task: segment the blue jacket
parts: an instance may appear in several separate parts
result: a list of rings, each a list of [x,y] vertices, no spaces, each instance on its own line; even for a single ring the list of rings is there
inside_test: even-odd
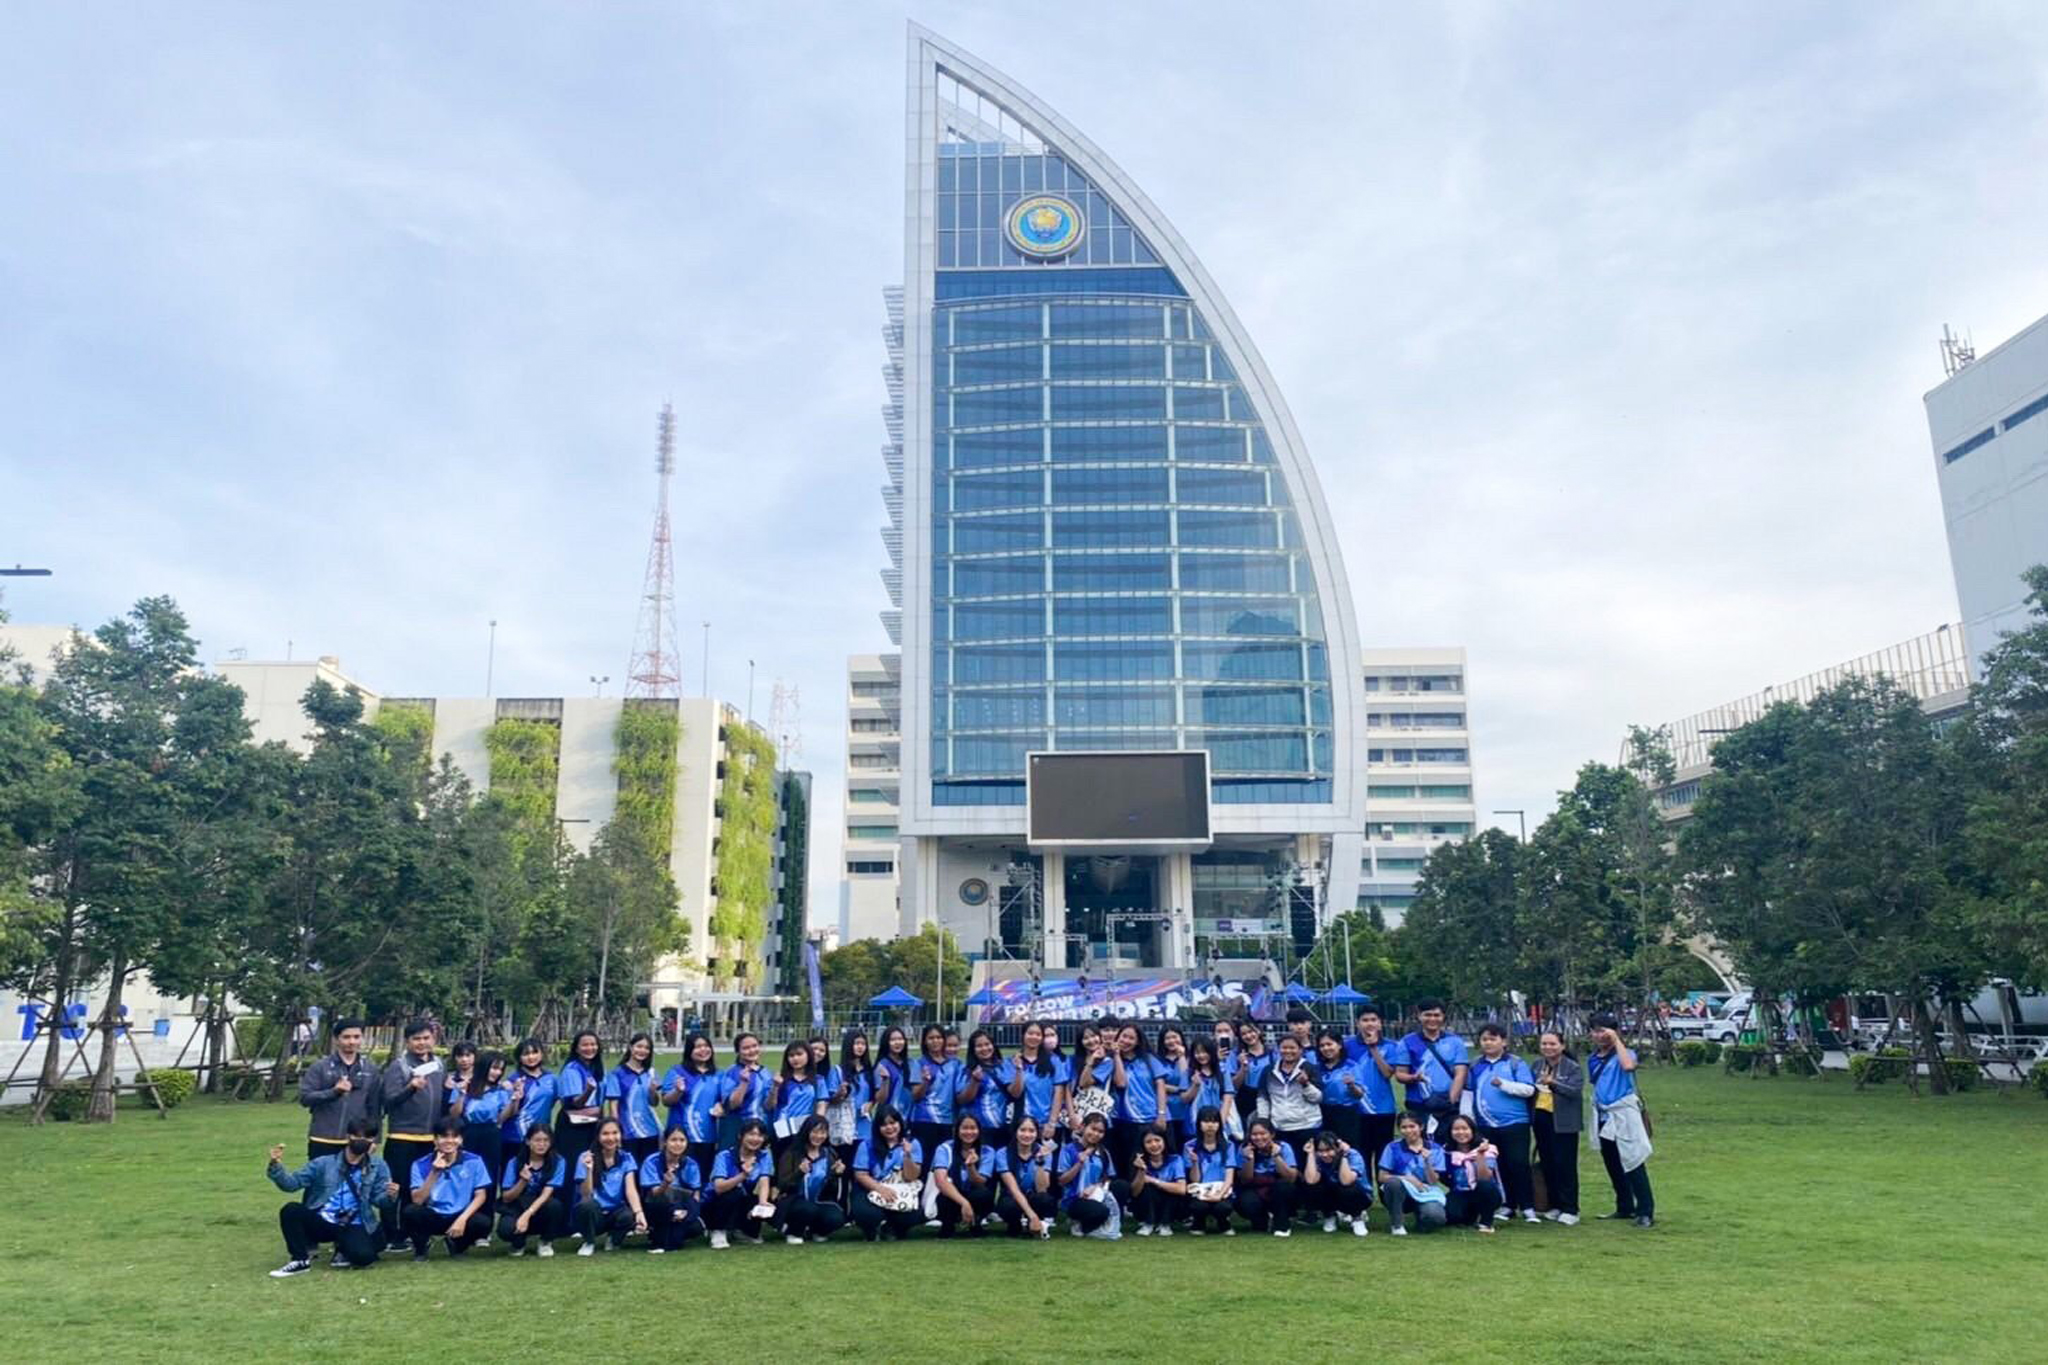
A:
[[[317,1158],[290,1172],[279,1162],[268,1163],[267,1174],[272,1183],[285,1192],[303,1191],[301,1203],[316,1213],[322,1210],[344,1180],[344,1156],[338,1153]],[[375,1234],[382,1218],[394,1208],[386,1190],[390,1179],[388,1167],[382,1158],[373,1152],[361,1164],[361,1221],[366,1230]]]

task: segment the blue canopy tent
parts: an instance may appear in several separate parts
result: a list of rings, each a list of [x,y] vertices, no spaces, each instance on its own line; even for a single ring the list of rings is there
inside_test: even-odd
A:
[[[1367,1002],[1371,997],[1354,989],[1347,981],[1322,994],[1321,1000],[1327,1003],[1353,1005]]]
[[[1293,982],[1288,985],[1285,995],[1288,1000],[1297,1003],[1306,1003],[1313,1002],[1318,998],[1316,992],[1299,982]]]
[[[967,997],[965,1004],[970,1007],[984,1007],[998,1003],[1003,998],[987,986]]]
[[[892,986],[887,990],[871,998],[868,1003],[872,1008],[893,1009],[916,1009],[924,1003],[922,999],[898,986]]]

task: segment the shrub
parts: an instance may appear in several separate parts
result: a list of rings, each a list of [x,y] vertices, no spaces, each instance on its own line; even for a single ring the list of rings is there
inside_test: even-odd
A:
[[[1713,1060],[1708,1051],[1711,1044],[1701,1040],[1687,1040],[1677,1044],[1675,1048],[1675,1056],[1680,1066],[1690,1068],[1707,1064]]]
[[[1706,1050],[1706,1060],[1708,1064],[1718,1063],[1722,1059],[1723,1045],[1717,1041],[1702,1041],[1698,1044]]]
[[[2036,1062],[2028,1073],[2027,1083],[2045,1098],[2048,1098],[2048,1060]]]
[[[1819,1074],[1819,1065],[1811,1053],[1803,1052],[1788,1053],[1783,1060],[1783,1069],[1790,1074],[1804,1076],[1815,1076]]]
[[[1860,1054],[1853,1057],[1850,1063],[1850,1076],[1857,1085],[1879,1084],[1888,1080],[1902,1078],[1911,1062],[1907,1049],[1892,1047],[1873,1053]]]
[[[1725,1048],[1722,1055],[1725,1071],[1732,1073],[1752,1073],[1775,1075],[1778,1068],[1777,1060],[1769,1050],[1759,1045],[1749,1044],[1736,1044]]]
[[[1975,1090],[1981,1080],[1982,1072],[1978,1064],[1972,1060],[1954,1059],[1946,1059],[1944,1063],[1950,1089],[1957,1092]]]
[[[196,1079],[193,1073],[173,1068],[152,1072],[138,1073],[138,1081],[154,1081],[156,1093],[166,1108],[174,1108],[192,1096],[196,1089]]]
[[[46,1117],[56,1122],[73,1122],[83,1118],[89,1106],[91,1087],[89,1082],[81,1080],[61,1083],[52,1093],[45,1111]]]

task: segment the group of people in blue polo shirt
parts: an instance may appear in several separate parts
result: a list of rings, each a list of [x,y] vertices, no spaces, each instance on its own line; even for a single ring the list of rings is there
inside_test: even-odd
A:
[[[846,1229],[868,1242],[923,1236],[1048,1238],[1062,1221],[1074,1237],[1292,1234],[1297,1223],[1366,1238],[1374,1203],[1395,1237],[1462,1225],[1488,1235],[1507,1222],[1578,1224],[1578,1152],[1588,1088],[1616,1210],[1599,1216],[1654,1226],[1649,1135],[1635,1081],[1636,1059],[1611,1015],[1594,1015],[1583,1063],[1558,1031],[1540,1033],[1534,1060],[1516,1053],[1508,1028],[1489,1022],[1471,1043],[1447,1029],[1441,1002],[1422,1001],[1406,1034],[1391,1032],[1374,1006],[1361,1007],[1345,1034],[1295,1009],[1270,1039],[1261,1023],[1029,1022],[1008,1056],[989,1031],[944,1028],[848,1030],[835,1053],[822,1035],[789,1042],[777,1063],[753,1034],[738,1035],[725,1062],[704,1033],[688,1034],[679,1060],[658,1073],[651,1036],[637,1033],[610,1063],[596,1033],[577,1033],[559,1068],[535,1039],[506,1056],[462,1042],[440,1055],[430,1023],[408,1025],[401,1050],[382,1067],[365,1058],[361,1024],[339,1020],[332,1053],[305,1070],[299,1099],[310,1114],[306,1163],[290,1169],[282,1145],[270,1150],[269,1179],[300,1198],[279,1210],[288,1259],[272,1276],[306,1274],[325,1244],[337,1268],[364,1268],[394,1250],[425,1262],[438,1238],[452,1257],[502,1241],[509,1256],[551,1256],[565,1240],[583,1257],[639,1239],[650,1254],[677,1251],[701,1238],[714,1250],[777,1235],[792,1245],[827,1240]]]

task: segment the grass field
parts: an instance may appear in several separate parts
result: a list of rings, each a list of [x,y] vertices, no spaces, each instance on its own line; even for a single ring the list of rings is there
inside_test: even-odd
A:
[[[265,1278],[283,1258],[274,1216],[283,1197],[262,1176],[267,1145],[303,1146],[302,1111],[291,1105],[188,1103],[167,1121],[127,1110],[113,1128],[27,1127],[16,1110],[0,1121],[0,1297],[13,1359],[310,1361],[888,1358],[896,1362],[990,1357],[1306,1361],[1385,1357],[1445,1360],[2042,1360],[2048,1287],[2048,1105],[2032,1094],[1916,1099],[1894,1084],[1856,1095],[1847,1081],[1749,1080],[1703,1071],[1650,1071],[1644,1079],[1658,1122],[1657,1230],[1594,1223],[1390,1239],[1376,1208],[1374,1236],[1085,1241],[736,1246],[732,1251],[506,1261],[499,1249],[418,1267],[393,1258],[366,1272]],[[1596,1153],[1582,1164],[1589,1214],[1609,1207]]]

